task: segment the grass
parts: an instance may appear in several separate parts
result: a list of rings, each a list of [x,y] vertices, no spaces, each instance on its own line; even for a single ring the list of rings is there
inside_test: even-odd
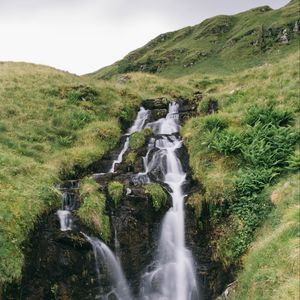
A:
[[[80,190],[80,195],[82,203],[77,213],[83,223],[100,236],[104,241],[108,242],[110,238],[110,224],[109,217],[105,213],[106,198],[104,194],[99,191],[99,186],[92,178],[86,178],[81,181]]]
[[[122,61],[89,76],[80,77],[43,66],[20,63],[0,63],[0,287],[10,282],[20,280],[24,261],[23,252],[30,232],[41,215],[60,206],[61,196],[53,187],[62,179],[77,178],[82,170],[116,145],[121,133],[120,122],[128,126],[132,121],[142,100],[158,97],[192,99],[195,92],[201,91],[204,96],[198,107],[200,115],[187,121],[182,129],[182,134],[189,153],[194,177],[204,186],[205,193],[192,195],[188,201],[195,211],[195,216],[201,220],[201,209],[205,202],[209,209],[209,217],[214,229],[212,243],[216,260],[221,260],[225,266],[238,263],[244,266],[238,277],[238,286],[235,292],[235,299],[281,299],[288,295],[292,299],[298,297],[295,273],[298,267],[285,262],[295,262],[297,251],[296,246],[294,206],[296,186],[295,172],[299,169],[299,146],[298,142],[299,122],[299,37],[290,30],[298,17],[298,1],[292,1],[289,5],[279,10],[256,9],[234,16],[220,16],[209,19],[198,25],[162,35],[130,54]],[[106,198],[98,191],[97,183],[84,178],[81,190],[83,202],[78,214],[85,224],[108,240],[109,224],[104,212]],[[151,184],[145,187],[156,211],[167,202],[167,197],[162,187],[156,184]],[[279,45],[275,38],[283,28],[288,28],[291,39],[289,45]],[[131,148],[140,146],[148,133],[143,132]],[[126,71],[130,73],[125,81],[120,81],[118,74]],[[209,115],[211,107],[218,105],[218,114]],[[136,153],[132,151],[127,161],[134,161]],[[276,261],[268,259],[279,252],[280,256]],[[289,183],[288,188],[282,188],[282,179]],[[144,73],[132,72],[140,69],[142,64]],[[271,243],[262,242],[266,236]],[[98,78],[111,78],[108,82]],[[262,230],[258,229],[267,220]]]
[[[283,59],[278,63],[264,65],[226,77],[220,81],[207,77],[211,84],[206,86],[204,99],[218,99],[219,110],[218,114],[206,115],[207,102],[200,106],[201,116],[190,119],[182,129],[182,134],[190,155],[190,162],[195,178],[203,184],[205,192],[192,202],[194,207],[202,207],[205,202],[209,209],[209,218],[214,229],[211,242],[214,250],[214,259],[221,261],[227,267],[237,264],[244,267],[239,273],[238,284],[233,299],[284,299],[284,290],[292,299],[296,299],[299,291],[296,282],[297,263],[292,270],[286,277],[281,269],[290,256],[294,258],[298,250],[296,244],[299,240],[294,230],[296,225],[296,214],[293,225],[282,221],[281,225],[288,230],[274,241],[274,247],[266,243],[264,250],[255,254],[255,250],[247,252],[251,244],[254,250],[268,234],[258,228],[267,220],[267,224],[271,224],[273,216],[279,212],[275,202],[270,200],[270,191],[274,190],[274,184],[282,178],[293,186],[291,198],[295,201],[297,176],[292,174],[299,169],[299,108],[298,103],[299,59],[298,52]],[[270,258],[281,252],[285,255],[276,263]],[[186,77],[187,82],[197,84],[199,79]],[[279,223],[273,223],[273,230],[281,231]],[[286,211],[282,208],[281,212],[284,219]],[[285,238],[291,240],[287,246]]]
[[[124,185],[121,183],[117,181],[113,181],[108,184],[108,193],[112,200],[115,206],[117,206],[120,202],[122,199],[122,198],[124,191]]]
[[[284,178],[274,186],[268,189],[266,196],[274,203],[275,207],[264,226],[258,231],[256,241],[251,248],[244,261],[244,268],[237,277],[237,287],[230,299],[251,299],[255,300],[276,299],[299,299],[299,274],[300,270],[299,259],[299,180],[299,172],[298,174]]]
[[[295,21],[299,19],[298,12],[298,5],[297,1],[291,1],[288,5],[277,10],[266,7],[254,9],[232,16],[217,16],[206,20],[195,26],[187,27],[177,31],[161,34],[144,46],[130,53],[121,60],[92,74],[96,78],[110,78],[117,74],[127,73],[140,71],[148,73],[155,73],[168,78],[177,78],[188,75],[201,74],[215,74],[226,75],[266,63],[278,60],[295,51],[298,46],[298,36],[293,31]],[[286,28],[291,42],[287,45],[281,45],[278,41],[278,35]]]

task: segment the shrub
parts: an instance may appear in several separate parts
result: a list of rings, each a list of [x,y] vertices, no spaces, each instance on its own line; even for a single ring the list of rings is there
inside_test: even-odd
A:
[[[246,114],[245,121],[245,123],[251,125],[249,126],[253,126],[258,122],[265,125],[270,123],[276,126],[285,126],[289,125],[293,121],[293,117],[291,112],[287,111],[277,110],[271,105],[269,106],[261,107],[257,106],[253,106],[249,108]]]
[[[166,204],[168,198],[166,193],[162,187],[157,183],[151,183],[147,185],[145,185],[145,193],[150,196],[151,202],[152,200],[152,205],[156,211]]]
[[[124,185],[121,183],[117,181],[113,181],[108,184],[108,191],[109,195],[113,201],[116,207],[119,204],[122,198],[124,189]]]
[[[136,114],[134,108],[128,105],[125,105],[119,114],[120,118],[120,120],[126,124],[129,124],[134,118]]]
[[[211,148],[217,151],[222,154],[226,155],[235,154],[239,153],[242,145],[241,139],[239,135],[232,131],[227,130],[225,131],[219,132],[214,138],[211,144],[210,145]]]
[[[131,164],[131,165],[135,163],[136,159],[136,155],[137,156],[135,152],[132,151],[128,153],[126,157],[125,161],[127,164]]]
[[[228,127],[228,123],[226,119],[223,117],[219,115],[212,115],[205,117],[203,121],[204,122],[203,127],[204,129],[209,131],[218,130],[222,130]]]
[[[278,127],[270,123],[270,124],[263,125],[257,122],[255,125],[247,130],[242,138],[243,142],[241,149],[242,155],[245,162],[255,167],[259,166],[263,166],[267,168],[274,167],[282,167],[286,166],[288,157],[293,153],[295,145],[300,135],[291,127]]]

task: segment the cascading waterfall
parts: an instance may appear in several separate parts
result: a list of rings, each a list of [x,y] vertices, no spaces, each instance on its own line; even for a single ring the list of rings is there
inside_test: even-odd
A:
[[[126,135],[125,133],[126,138],[125,142],[121,151],[118,156],[116,160],[114,160],[111,167],[109,171],[109,173],[114,173],[116,165],[121,163],[123,158],[123,156],[128,149],[129,145],[129,139],[130,135],[134,133],[134,132],[138,132],[142,130],[149,115],[149,111],[144,109],[145,108],[141,107],[139,113],[138,111],[137,117],[134,123],[130,128],[127,133]]]
[[[71,213],[76,207],[76,199],[75,201],[76,196],[73,190],[77,190],[79,188],[78,183],[78,181],[70,181],[68,182],[69,186],[67,187],[57,186],[57,189],[62,192],[62,206],[56,213],[59,219],[60,225],[60,230],[63,231],[67,231],[72,230],[72,224],[73,222],[72,217],[72,213]]]
[[[92,245],[93,250],[96,263],[96,270],[100,286],[101,280],[100,271],[105,270],[108,274],[112,286],[111,290],[104,295],[100,295],[100,299],[106,300],[110,299],[125,300],[131,300],[132,298],[129,286],[126,280],[121,266],[118,260],[113,253],[106,244],[102,242],[98,239],[87,235],[82,233],[90,244]]]
[[[129,146],[129,138],[132,133],[140,131],[145,127],[151,128],[155,136],[149,140],[147,155],[143,158],[144,166],[144,171],[134,176],[133,180],[135,184],[151,182],[149,174],[158,169],[159,180],[170,188],[170,193],[172,200],[172,206],[166,214],[163,220],[158,246],[156,259],[148,268],[147,272],[143,274],[141,281],[140,298],[144,300],[197,300],[199,296],[192,255],[185,245],[184,214],[184,198],[183,185],[186,179],[186,175],[176,154],[177,150],[183,146],[178,133],[180,127],[178,110],[180,106],[176,103],[171,103],[166,118],[162,118],[154,122],[145,124],[150,111],[141,108],[133,125],[128,131],[124,145],[118,157],[113,163],[109,172],[114,173],[116,165],[122,162],[123,156]],[[125,300],[133,299],[129,286],[123,273],[120,261],[109,248],[106,244],[95,238],[82,233],[93,249],[99,285],[99,292],[98,299],[106,300],[110,299]],[[63,192],[63,208],[57,211],[60,221],[61,231],[72,230],[72,221],[71,212],[75,207],[71,192]],[[111,287],[108,292],[100,289],[103,272],[106,272]],[[117,233],[115,230],[115,248],[118,249]],[[131,190],[127,188],[127,194],[131,194]]]
[[[182,187],[185,181],[186,175],[183,170],[181,163],[176,154],[176,150],[182,146],[182,142],[177,136],[179,128],[178,111],[178,104],[172,103],[169,108],[169,112],[167,117],[146,125],[154,130],[153,132],[162,136],[155,141],[155,146],[158,150],[147,164],[146,170],[150,173],[153,168],[160,168],[162,175],[162,181],[169,186],[171,190],[170,194],[172,198],[172,206],[167,213],[163,220],[158,249],[158,255],[157,259],[147,272],[143,275],[141,289],[141,298],[147,300],[188,300],[199,299],[197,284],[194,268],[194,264],[191,253],[185,246],[184,217],[184,196]]]

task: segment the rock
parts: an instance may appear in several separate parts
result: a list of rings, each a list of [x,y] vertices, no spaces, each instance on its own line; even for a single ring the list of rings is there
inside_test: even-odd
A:
[[[158,109],[168,109],[169,103],[168,99],[163,97],[159,98],[153,99],[147,99],[143,101],[142,102],[142,106],[146,109],[151,109],[149,110]]]
[[[123,75],[118,78],[118,82],[123,83],[125,83],[131,79],[132,78],[128,75]]]
[[[288,44],[289,42],[288,33],[287,29],[284,29],[278,36],[278,41],[282,44]]]

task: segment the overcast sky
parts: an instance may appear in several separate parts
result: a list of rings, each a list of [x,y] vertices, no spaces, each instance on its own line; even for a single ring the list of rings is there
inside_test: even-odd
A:
[[[0,61],[24,61],[48,65],[77,74],[82,74],[94,71],[124,57],[128,52],[142,46],[157,35],[165,32],[200,23],[204,19],[220,14],[232,14],[263,5],[269,5],[275,9],[287,4],[289,0],[173,0],[0,0]]]

